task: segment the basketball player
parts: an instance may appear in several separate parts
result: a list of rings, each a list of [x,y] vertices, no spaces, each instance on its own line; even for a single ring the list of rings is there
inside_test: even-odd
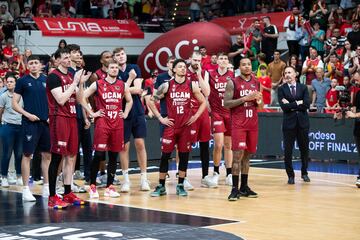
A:
[[[84,174],[85,178],[89,179],[90,171],[90,164],[92,155],[91,142],[92,142],[90,128],[91,124],[84,110],[78,102],[76,105],[76,112],[78,128],[78,148],[81,144],[83,154]],[[80,50],[80,46],[76,44],[68,44],[67,47],[70,53],[70,66],[67,71],[73,76],[75,76],[76,72],[83,69],[83,64],[82,53]],[[80,171],[80,154],[78,150],[74,167],[75,173],[72,180],[78,178],[82,179],[82,175]],[[86,191],[84,187],[76,184],[73,180],[71,188],[74,193],[85,193]]]
[[[126,119],[124,119],[124,135],[125,147],[124,151],[120,153],[121,166],[124,177],[124,181],[121,188],[121,192],[130,192],[130,181],[128,172],[129,160],[130,138],[133,134],[135,149],[136,149],[137,157],[141,173],[140,190],[145,191],[149,191],[150,189],[149,181],[147,179],[147,154],[144,140],[146,136],[147,129],[146,127],[145,112],[141,102],[142,86],[142,80],[139,66],[135,64],[127,64],[127,56],[124,48],[117,48],[113,50],[114,59],[120,66],[119,76],[128,86],[133,99],[133,104],[132,109]]]
[[[251,197],[257,197],[257,194],[251,190],[248,186],[249,158],[251,154],[255,153],[258,139],[258,120],[257,107],[262,104],[262,96],[259,83],[252,73],[251,59],[247,58],[240,59],[240,75],[227,83],[224,99],[224,106],[230,108],[231,114],[232,140],[233,159],[232,168],[232,178],[233,186],[230,194],[228,198],[229,201],[236,201],[240,196]],[[239,181],[239,175],[241,169],[241,184],[240,189],[238,189]]]
[[[106,50],[107,51],[103,51],[100,55],[100,59],[101,67],[92,74],[88,82],[88,84],[93,84],[91,83],[95,82],[100,79],[105,79],[107,75],[108,63],[113,60],[113,56],[111,52]],[[101,185],[102,186],[106,186],[107,181],[106,178],[106,172],[105,174],[106,164],[105,159],[100,161],[99,170],[100,170],[100,174],[99,181]],[[88,100],[91,105],[92,109],[95,110],[95,103],[92,95],[88,99]]]
[[[176,144],[179,152],[179,171],[178,184],[176,188],[176,194],[180,196],[188,196],[183,184],[186,174],[187,166],[189,157],[189,153],[191,149],[191,125],[199,118],[206,107],[206,101],[197,84],[193,83],[186,78],[186,62],[182,59],[178,59],[174,61],[173,66],[174,78],[168,82],[166,82],[160,86],[154,94],[149,105],[154,114],[165,127],[162,139],[162,151],[159,175],[159,184],[151,195],[154,197],[158,197],[166,194],[165,180],[168,170],[168,161]],[[155,105],[155,102],[163,98],[166,99],[167,112],[168,116],[164,118],[160,114]],[[191,108],[191,99],[194,98],[199,102],[199,108],[195,114],[192,113]]]
[[[106,50],[107,51],[103,51],[100,55],[100,59],[101,67],[92,74],[89,80],[90,84],[100,79],[105,79],[107,75],[108,66],[109,62],[113,60],[113,56],[111,52]]]
[[[168,82],[173,76],[173,62],[177,59],[173,56],[170,56],[167,60],[167,71],[162,73],[157,76],[154,87],[154,91],[160,87],[164,82]],[[167,117],[166,107],[166,103],[165,99],[161,99],[160,102],[160,113],[163,118]],[[160,122],[160,136],[161,138],[164,130],[164,127]]]
[[[124,129],[123,118],[127,118],[132,106],[132,98],[127,85],[122,81],[117,79],[119,71],[119,65],[113,59],[108,62],[107,76],[103,79],[100,79],[92,84],[84,91],[82,86],[80,86],[80,95],[82,99],[82,105],[92,116],[96,116],[95,122],[94,143],[94,147],[95,153],[91,167],[90,186],[90,198],[98,198],[99,195],[96,189],[96,178],[99,167],[99,162],[105,160],[105,153],[108,152],[109,159],[107,173],[107,180],[106,189],[104,193],[104,197],[118,197],[120,196],[112,185],[116,171],[118,153],[124,149]],[[95,115],[88,106],[86,99],[94,94],[96,109],[98,111]],[[122,110],[122,103],[124,97],[126,101],[125,110]]]
[[[28,59],[27,66],[30,72],[30,73],[17,80],[14,92],[12,103],[13,109],[22,115],[23,141],[23,153],[21,167],[22,177],[24,186],[22,196],[23,201],[36,201],[30,190],[28,185],[30,173],[30,162],[34,153],[36,148],[39,148],[42,156],[41,165],[42,173],[44,178],[44,182],[42,194],[43,197],[49,197],[48,178],[48,170],[51,156],[50,153],[50,137],[48,121],[48,105],[46,93],[46,77],[40,73],[41,67],[40,59],[32,54]],[[22,96],[24,107],[20,106],[19,101]]]
[[[230,113],[229,109],[225,108],[223,99],[227,82],[233,78],[233,72],[227,69],[229,63],[228,56],[224,53],[218,53],[218,69],[210,73],[209,74],[210,95],[209,95],[208,99],[210,107],[211,122],[214,141],[214,151],[213,153],[214,169],[213,181],[217,187],[218,183],[219,173],[219,168],[222,155],[222,150],[224,146],[224,155],[226,170],[226,175],[227,175],[225,183],[230,186],[232,185],[231,166],[232,162],[231,139],[231,130]]]
[[[78,138],[76,112],[76,94],[78,83],[82,84],[90,77],[90,73],[85,74],[84,70],[77,71],[74,77],[67,71],[70,65],[70,54],[68,49],[58,49],[55,53],[55,57],[59,62],[59,67],[51,72],[47,79],[47,91],[49,110],[50,138],[51,138],[51,162],[49,168],[49,186],[50,194],[48,202],[49,208],[66,208],[69,204],[80,205],[85,203],[82,199],[78,198],[71,190],[71,185],[78,148]],[[64,193],[63,200],[58,197],[55,193],[57,172],[62,158],[63,158]]]
[[[200,145],[200,156],[202,168],[202,175],[201,186],[206,187],[216,187],[215,183],[212,180],[208,175],[209,161],[209,142],[211,138],[211,133],[209,112],[206,108],[204,111],[194,124],[192,124],[191,134],[192,134],[192,143],[199,141]],[[200,52],[194,51],[190,58],[190,65],[186,74],[187,79],[199,86],[204,97],[207,98],[210,93],[210,88],[208,80],[208,72],[203,72],[201,65],[202,56]],[[195,115],[199,107],[198,101],[194,98],[191,103],[192,103],[192,111]],[[205,74],[207,81],[204,80],[203,75]]]

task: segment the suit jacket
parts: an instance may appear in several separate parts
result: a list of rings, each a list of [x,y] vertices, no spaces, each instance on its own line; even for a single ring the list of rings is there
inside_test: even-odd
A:
[[[278,88],[278,98],[280,106],[283,111],[283,119],[282,130],[290,130],[299,127],[303,129],[309,129],[310,124],[309,123],[308,112],[307,112],[310,106],[310,102],[308,90],[306,85],[300,83],[296,83],[296,94],[294,98],[291,92],[289,85],[286,83]],[[303,100],[303,104],[297,105],[296,101],[300,101],[298,100]],[[289,103],[284,104],[281,99],[286,99]]]

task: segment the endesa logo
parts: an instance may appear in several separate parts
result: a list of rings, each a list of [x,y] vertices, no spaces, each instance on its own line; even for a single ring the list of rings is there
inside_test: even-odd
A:
[[[166,64],[168,57],[173,56],[177,58],[188,59],[190,56],[193,50],[198,50],[199,46],[205,46],[207,50],[207,55],[216,54],[219,52],[228,52],[231,46],[231,38],[228,32],[221,27],[215,24],[206,22],[202,22],[198,23],[194,23],[188,24],[165,33],[148,45],[139,57],[137,63],[142,69],[145,76],[149,74],[152,69],[158,69],[165,72],[167,68]]]

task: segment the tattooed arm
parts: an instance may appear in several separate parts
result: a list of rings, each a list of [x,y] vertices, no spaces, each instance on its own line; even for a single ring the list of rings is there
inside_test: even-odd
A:
[[[256,91],[248,95],[237,99],[233,99],[234,90],[234,86],[233,81],[228,81],[226,87],[224,99],[224,107],[230,109],[238,106],[243,104],[248,101],[252,101],[256,99],[262,99],[262,96],[260,92]]]
[[[149,104],[150,109],[154,114],[155,118],[156,116],[162,124],[168,126],[173,126],[173,119],[168,119],[168,117],[162,117],[157,108],[155,104],[155,103],[166,96],[164,95],[168,92],[169,84],[170,83],[166,82],[162,84],[161,84],[156,91],[154,91],[153,95],[150,99]]]

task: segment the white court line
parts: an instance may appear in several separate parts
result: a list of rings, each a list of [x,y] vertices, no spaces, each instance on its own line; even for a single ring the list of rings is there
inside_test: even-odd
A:
[[[222,226],[232,225],[240,223],[246,223],[246,221],[237,221],[239,222],[226,223],[214,225],[205,226],[202,228],[211,228],[215,227]]]
[[[353,187],[356,185],[354,184],[343,183],[341,182],[333,181],[321,179],[317,179],[312,177],[311,180],[311,182],[316,181],[320,182],[324,182],[336,184],[341,185]],[[268,174],[262,174],[252,173],[251,175],[263,176],[267,177],[271,177],[284,178],[284,176]],[[310,183],[305,183],[308,184],[312,184]]]
[[[233,221],[239,223],[245,223],[245,221],[227,218],[220,217],[218,216],[206,215],[191,213],[184,212],[178,211],[172,211],[159,209],[155,208],[147,207],[143,207],[133,206],[129,204],[125,204],[111,203],[101,200],[88,200],[88,202],[99,203],[110,205],[120,206],[124,207],[128,207],[140,209],[157,211],[169,213],[181,214],[186,215],[201,217],[212,218],[222,220]]]
[[[283,159],[282,161],[268,161],[258,162],[258,161],[254,163],[251,163],[251,159],[250,162],[250,166],[255,165],[265,164],[280,163],[284,163]],[[300,161],[302,160],[293,160],[293,162]]]
[[[219,226],[233,225],[235,224],[242,223],[246,223],[244,222],[237,222],[233,223],[229,223],[214,225],[203,227],[201,228],[205,228],[210,229],[215,228]],[[243,239],[244,240],[246,240],[246,238],[241,235],[235,234],[232,235],[234,235]],[[223,232],[225,231],[223,231],[215,229],[215,230]],[[228,232],[225,232],[226,233],[232,234],[233,233]]]
[[[329,175],[335,175],[348,176],[355,177],[358,175],[356,174],[337,173],[325,172],[319,171],[309,171],[307,172],[313,173]],[[281,170],[285,171],[285,169],[273,168],[265,168],[257,167],[256,169],[272,170],[273,171]],[[300,172],[300,170],[295,170],[295,172]],[[250,165],[252,165],[251,163]]]

